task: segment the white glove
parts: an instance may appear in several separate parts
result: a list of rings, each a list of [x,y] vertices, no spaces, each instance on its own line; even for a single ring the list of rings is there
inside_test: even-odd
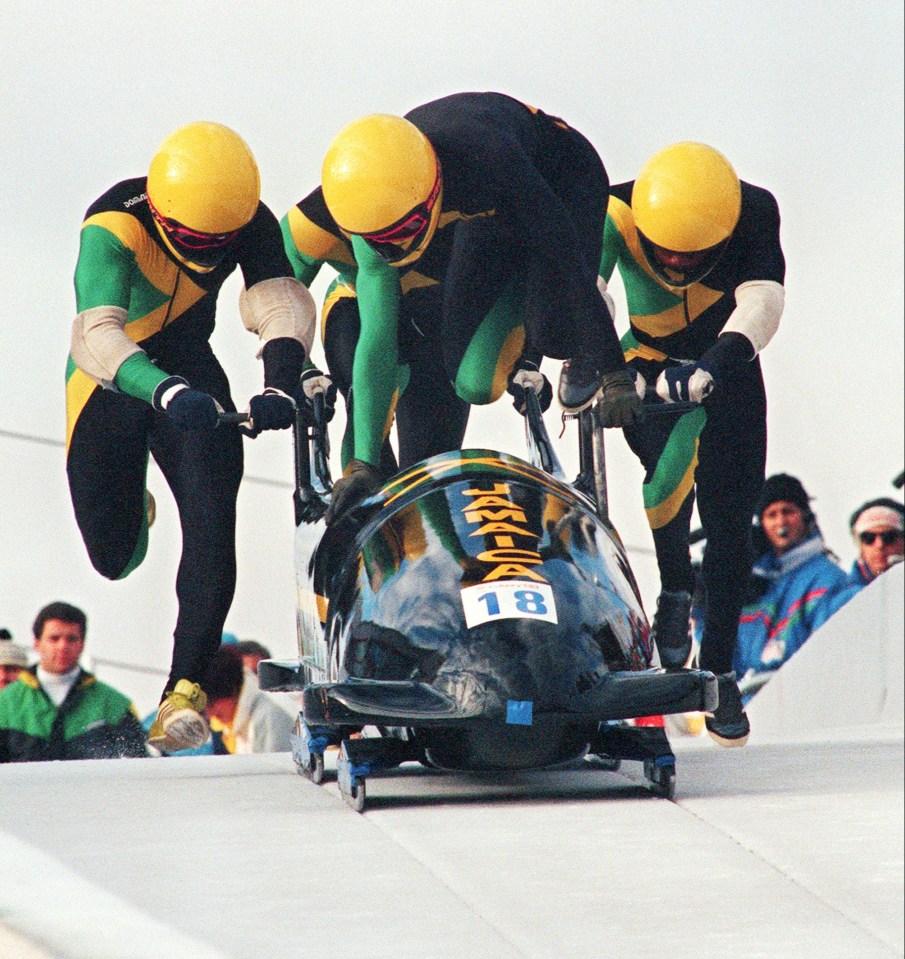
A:
[[[302,386],[306,399],[313,400],[314,396],[318,394],[326,394],[331,388],[335,389],[332,379],[327,375],[319,371],[312,370],[313,375],[302,378]]]
[[[712,368],[703,362],[697,362],[666,368],[659,376],[656,382],[656,391],[658,396],[667,403],[680,402],[700,403],[714,390],[715,382]]]

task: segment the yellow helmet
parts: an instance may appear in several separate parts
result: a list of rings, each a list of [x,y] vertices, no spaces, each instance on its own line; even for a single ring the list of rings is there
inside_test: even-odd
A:
[[[260,201],[260,177],[254,156],[245,141],[229,128],[213,122],[195,122],[179,128],[165,139],[152,159],[147,179],[147,196],[160,233],[170,249],[178,258],[193,268],[202,271],[212,269],[225,255],[225,249],[237,232],[253,218]]]
[[[652,270],[671,286],[685,286],[702,278],[718,261],[738,222],[741,209],[741,189],[738,177],[728,160],[716,149],[697,142],[680,142],[661,150],[648,161],[636,179],[632,190],[631,207],[645,255]]]
[[[402,266],[417,260],[427,247],[437,227],[442,203],[442,182],[439,164],[430,140],[413,124],[402,117],[376,113],[355,120],[338,133],[327,150],[322,167],[322,186],[325,202],[333,218],[346,233],[359,235],[392,266]]]

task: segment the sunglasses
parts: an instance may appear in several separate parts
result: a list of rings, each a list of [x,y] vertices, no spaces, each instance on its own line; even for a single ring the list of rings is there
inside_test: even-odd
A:
[[[866,531],[859,534],[860,543],[867,545],[873,545],[878,537],[884,546],[888,546],[892,545],[903,538],[903,532],[898,530],[888,530],[880,532]]]
[[[440,174],[438,169],[434,184],[426,200],[411,211],[401,220],[386,229],[372,233],[362,234],[362,238],[382,257],[389,262],[400,258],[408,252],[414,240],[426,232],[430,224],[432,212],[440,192]]]
[[[148,197],[148,204],[154,218],[166,233],[168,237],[185,250],[192,251],[216,250],[226,246],[235,239],[239,231],[235,230],[225,233],[206,233],[193,230],[173,220],[162,215]]]

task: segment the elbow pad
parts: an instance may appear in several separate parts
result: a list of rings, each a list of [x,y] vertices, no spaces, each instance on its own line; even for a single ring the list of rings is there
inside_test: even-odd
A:
[[[740,333],[750,341],[756,355],[768,344],[777,331],[784,306],[784,288],[779,282],[767,280],[756,280],[743,283],[735,290],[736,306],[721,333]]]
[[[143,350],[124,332],[129,313],[123,308],[114,306],[101,306],[86,310],[78,314],[73,324],[70,351],[73,360],[79,368],[93,380],[106,389],[113,389],[116,374],[123,362]]]
[[[306,355],[310,355],[316,324],[316,309],[312,295],[304,284],[291,277],[278,277],[261,281],[250,288],[241,292],[239,300],[240,314],[245,328],[259,335],[261,346],[257,354],[260,359],[265,344],[273,339],[288,338],[298,341],[304,349]]]

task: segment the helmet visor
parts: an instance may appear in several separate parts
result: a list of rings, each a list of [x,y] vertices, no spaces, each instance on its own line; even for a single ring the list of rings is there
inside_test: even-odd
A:
[[[238,235],[239,229],[223,233],[207,233],[196,231],[162,215],[148,197],[149,207],[154,218],[165,234],[168,240],[179,254],[192,262],[204,267],[213,267],[220,263],[229,251],[231,245]]]
[[[710,272],[719,260],[729,242],[729,238],[705,250],[685,252],[669,250],[652,242],[639,229],[638,233],[646,260],[651,270],[664,282],[673,287],[685,287],[702,279]]]
[[[421,240],[429,230],[433,212],[437,202],[440,190],[440,174],[438,169],[434,184],[426,200],[414,208],[400,220],[389,227],[379,231],[361,235],[366,243],[382,258],[390,264],[397,262],[407,257],[416,250]]]

